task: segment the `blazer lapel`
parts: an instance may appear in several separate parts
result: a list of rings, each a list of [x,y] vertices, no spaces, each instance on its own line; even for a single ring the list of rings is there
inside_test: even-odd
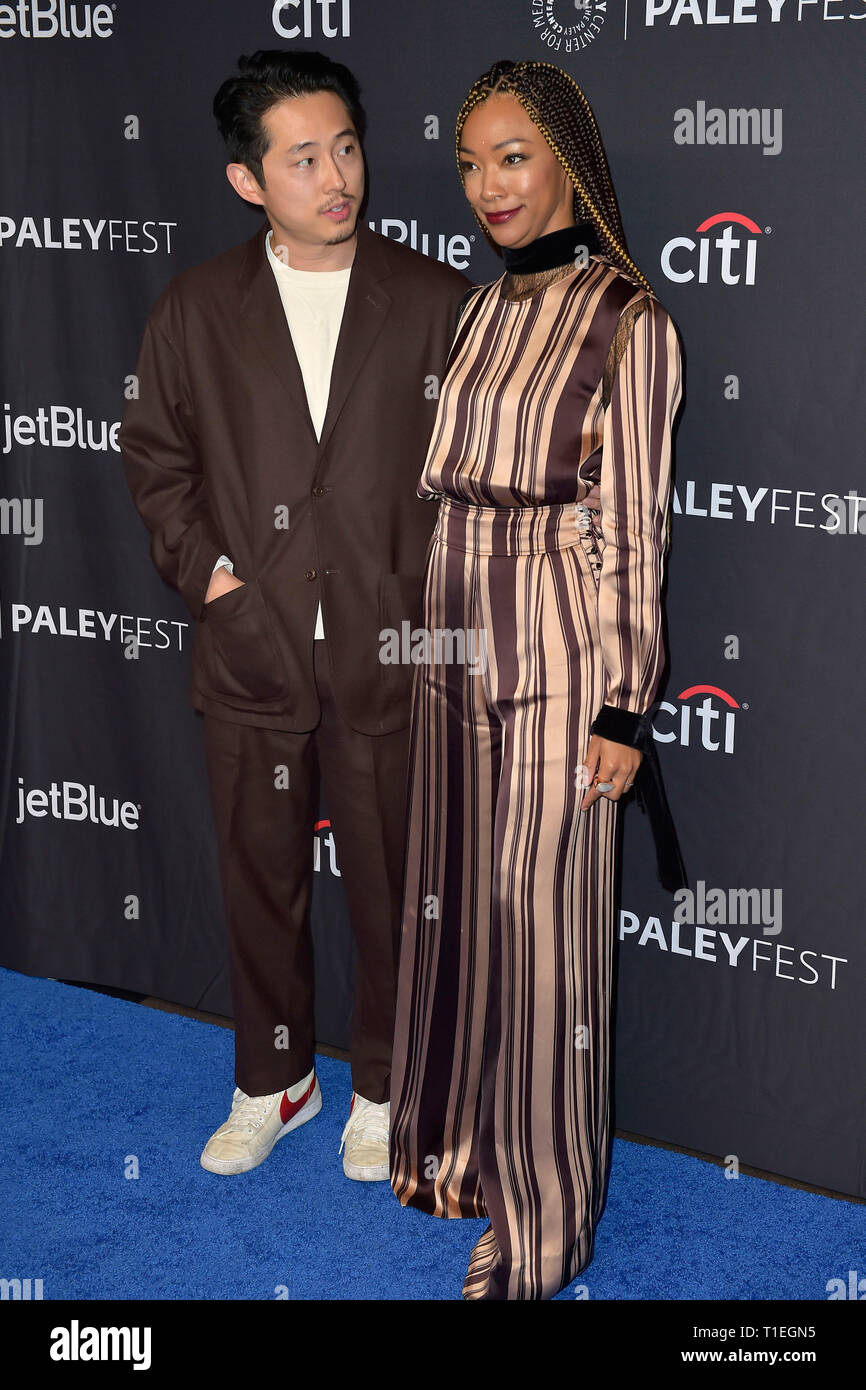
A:
[[[241,292],[240,323],[249,343],[277,379],[287,399],[304,420],[315,446],[316,436],[308,404],[302,375],[277,284],[266,255],[265,244],[266,229],[259,232],[247,243],[247,253],[239,276]]]
[[[320,450],[326,447],[356,379],[386,320],[392,301],[380,283],[390,272],[378,237],[359,221],[357,246],[332,370],[329,399],[320,440]]]
[[[332,370],[328,406],[318,444],[307,401],[303,379],[278,288],[265,251],[266,228],[249,240],[239,277],[241,294],[240,317],[242,331],[268,369],[276,376],[288,400],[303,418],[315,446],[324,450],[357,377],[386,320],[392,301],[379,283],[389,275],[389,267],[378,237],[359,221],[356,251]]]

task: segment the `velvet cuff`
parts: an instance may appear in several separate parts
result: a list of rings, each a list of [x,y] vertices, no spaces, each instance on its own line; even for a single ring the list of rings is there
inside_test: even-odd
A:
[[[644,754],[634,782],[634,792],[639,806],[648,817],[655,845],[657,874],[662,886],[672,892],[688,886],[688,880],[662,779],[659,761],[649,717],[603,704],[601,711],[591,725],[591,732],[601,737],[636,748]]]
[[[648,715],[636,713],[604,704],[590,727],[591,732],[601,737],[646,751],[652,744],[652,732]]]

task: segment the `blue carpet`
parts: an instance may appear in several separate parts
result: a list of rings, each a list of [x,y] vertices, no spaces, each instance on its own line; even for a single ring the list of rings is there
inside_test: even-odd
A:
[[[345,1180],[337,1153],[351,1093],[348,1065],[322,1056],[316,1062],[325,1104],[319,1116],[280,1142],[266,1162],[249,1174],[218,1178],[198,1164],[203,1143],[227,1115],[233,1087],[233,1035],[224,1029],[52,982],[0,970],[0,1006],[4,1020],[0,1147],[0,1276],[43,1280],[44,1299],[274,1299],[283,1288],[290,1299],[458,1299],[469,1253],[486,1221],[441,1221],[401,1207],[386,1183],[362,1184]],[[590,1299],[825,1299],[828,1279],[866,1273],[866,1208],[744,1176],[732,1181],[715,1165],[669,1151],[616,1140],[607,1209],[599,1227],[593,1264],[559,1299],[573,1299],[582,1284]],[[138,1178],[124,1177],[130,1155],[138,1159]]]

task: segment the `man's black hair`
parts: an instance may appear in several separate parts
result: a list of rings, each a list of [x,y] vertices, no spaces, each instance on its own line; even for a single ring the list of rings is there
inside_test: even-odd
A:
[[[261,162],[269,147],[269,137],[261,118],[281,100],[330,91],[342,100],[348,111],[359,139],[363,143],[366,121],[357,80],[347,67],[316,51],[258,50],[250,56],[241,56],[238,60],[238,74],[222,83],[214,99],[213,110],[221,134],[226,143],[229,161],[247,165],[261,187],[266,186]]]

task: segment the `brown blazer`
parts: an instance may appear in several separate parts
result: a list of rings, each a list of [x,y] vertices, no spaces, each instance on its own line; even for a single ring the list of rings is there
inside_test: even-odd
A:
[[[320,715],[313,674],[313,631],[320,598],[335,695],[344,718],[358,731],[374,736],[407,726],[413,666],[380,663],[380,630],[420,624],[424,559],[438,508],[415,494],[435,417],[438,390],[454,330],[457,307],[469,284],[460,273],[358,225],[358,243],[334,362],[329,401],[320,441],[316,440],[300,370],[275,279],[265,254],[266,225],[247,242],[174,278],[148,317],[137,367],[141,394],[126,405],[119,440],[132,498],[151,533],[153,561],[164,578],[180,590],[195,620],[191,699],[197,710],[231,721],[298,732],[314,728]],[[225,552],[245,586],[203,604],[214,563]]]

